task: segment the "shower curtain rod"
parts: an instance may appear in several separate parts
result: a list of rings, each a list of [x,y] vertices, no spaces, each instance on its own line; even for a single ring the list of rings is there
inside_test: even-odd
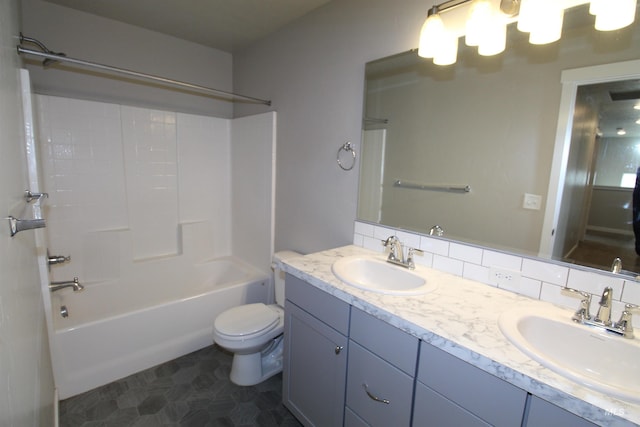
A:
[[[66,62],[85,67],[96,68],[102,70],[134,77],[137,78],[150,80],[174,86],[181,87],[209,94],[222,96],[234,99],[249,101],[271,106],[271,101],[237,94],[194,84],[158,76],[112,66],[69,57],[62,53],[55,53],[46,48],[46,46],[37,40],[32,38],[26,37],[20,34],[20,43],[26,42],[37,45],[42,51],[24,48],[20,44],[16,46],[18,54],[25,54],[45,58],[45,63],[49,60]]]

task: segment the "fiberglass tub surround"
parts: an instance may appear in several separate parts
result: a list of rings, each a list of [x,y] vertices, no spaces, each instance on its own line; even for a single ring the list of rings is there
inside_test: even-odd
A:
[[[78,293],[69,288],[46,293],[51,296],[49,327],[55,380],[62,399],[211,344],[214,317],[234,305],[273,301],[270,278],[272,197],[255,198],[251,194],[272,194],[275,112],[233,120],[74,99],[36,95],[42,187],[50,195],[46,207],[46,240],[39,252],[71,255],[71,261],[51,266],[48,281],[66,281],[78,277],[85,290]]]

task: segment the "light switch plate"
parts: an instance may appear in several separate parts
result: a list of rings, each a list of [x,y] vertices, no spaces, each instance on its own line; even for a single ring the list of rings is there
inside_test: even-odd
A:
[[[541,208],[541,202],[542,197],[539,195],[527,193],[524,194],[523,208],[525,209],[536,210],[540,210]]]

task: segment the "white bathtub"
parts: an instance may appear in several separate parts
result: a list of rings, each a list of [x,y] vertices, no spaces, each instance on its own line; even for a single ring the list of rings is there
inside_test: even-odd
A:
[[[217,315],[228,308],[241,304],[268,301],[270,278],[237,258],[225,257],[195,266],[191,279],[185,280],[167,270],[152,280],[136,279],[134,284],[122,280],[86,285],[84,292],[72,292],[69,288],[52,293],[52,307],[55,329],[51,345],[55,381],[61,400],[81,393],[212,344],[213,323]],[[59,313],[64,305],[70,315],[64,319]]]

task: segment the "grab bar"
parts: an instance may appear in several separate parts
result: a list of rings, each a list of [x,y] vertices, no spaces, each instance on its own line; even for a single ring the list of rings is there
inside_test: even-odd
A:
[[[437,191],[455,192],[462,193],[467,193],[471,191],[471,187],[468,185],[446,185],[442,184],[438,185],[434,184],[423,184],[405,181],[399,179],[394,182],[394,187],[406,188],[415,189]]]

